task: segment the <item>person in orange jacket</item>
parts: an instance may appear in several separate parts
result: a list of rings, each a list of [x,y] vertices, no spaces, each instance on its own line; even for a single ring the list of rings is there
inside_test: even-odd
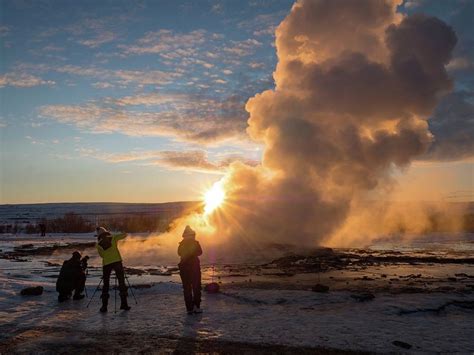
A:
[[[195,240],[196,233],[187,225],[182,235],[183,239],[179,244],[178,255],[182,258],[178,265],[183,286],[183,291],[185,303],[188,314],[198,313],[202,313],[200,306],[201,302],[201,273],[199,256],[202,255],[202,249],[199,242]]]
[[[97,242],[96,247],[100,256],[102,257],[103,271],[103,285],[101,299],[102,297],[102,307],[100,308],[100,312],[107,312],[109,294],[110,278],[112,270],[114,271],[118,280],[121,302],[120,310],[130,310],[131,308],[127,302],[127,288],[125,282],[125,274],[121,256],[117,244],[119,240],[124,239],[127,235],[123,233],[121,234],[111,235],[111,233],[103,227],[99,227],[96,229],[97,233]]]

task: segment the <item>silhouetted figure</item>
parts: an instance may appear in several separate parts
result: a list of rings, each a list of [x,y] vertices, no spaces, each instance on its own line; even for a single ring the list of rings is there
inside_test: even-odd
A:
[[[107,312],[109,294],[110,278],[112,270],[114,271],[118,281],[121,301],[120,309],[127,310],[131,309],[127,302],[127,288],[125,282],[125,275],[121,256],[117,246],[118,241],[125,238],[127,234],[121,234],[113,235],[103,227],[96,228],[98,241],[96,245],[99,254],[102,258],[103,264],[103,285],[101,299],[102,297],[102,306],[100,309],[101,312]]]
[[[73,300],[79,300],[84,298],[84,295],[82,295],[85,285],[86,277],[81,261],[81,254],[76,250],[72,255],[71,259],[64,261],[59,274],[56,285],[56,289],[59,294],[58,299],[59,302],[63,302],[71,297],[73,290],[74,292]]]
[[[46,224],[44,223],[40,223],[39,225],[41,236],[46,236]]]
[[[182,235],[183,239],[178,246],[178,255],[182,258],[179,264],[180,276],[182,281],[185,304],[188,314],[201,313],[200,305],[201,301],[201,273],[199,256],[202,255],[202,250],[199,242],[195,240],[196,233],[187,225]]]

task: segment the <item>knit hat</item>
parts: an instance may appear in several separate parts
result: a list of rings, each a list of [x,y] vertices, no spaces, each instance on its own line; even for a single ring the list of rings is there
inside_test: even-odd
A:
[[[188,224],[185,228],[185,229],[182,236],[184,238],[191,238],[195,237],[196,233],[195,232]]]
[[[106,228],[102,227],[97,227],[96,230],[97,237],[102,236],[100,235],[105,234],[110,235],[110,233]]]

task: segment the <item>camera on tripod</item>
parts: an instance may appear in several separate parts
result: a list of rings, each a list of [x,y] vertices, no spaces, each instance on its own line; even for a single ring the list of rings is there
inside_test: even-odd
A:
[[[84,271],[86,271],[88,267],[88,265],[89,255],[88,257],[87,255],[83,257],[80,262],[81,268]]]

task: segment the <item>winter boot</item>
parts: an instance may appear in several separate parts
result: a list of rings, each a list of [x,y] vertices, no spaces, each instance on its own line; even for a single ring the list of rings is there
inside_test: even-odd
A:
[[[73,296],[73,300],[80,300],[86,297],[84,296],[86,295],[80,294],[76,294]]]
[[[107,310],[109,295],[107,294],[101,296],[102,300],[102,307],[100,308],[100,312],[104,313],[108,311]]]
[[[121,302],[120,309],[123,310],[127,310],[127,311],[131,309],[132,308],[128,305],[127,300],[127,296],[125,295],[121,295],[120,298],[121,298]]]
[[[61,293],[58,297],[58,302],[60,302],[60,303],[65,301],[69,298],[68,295],[62,294]]]

